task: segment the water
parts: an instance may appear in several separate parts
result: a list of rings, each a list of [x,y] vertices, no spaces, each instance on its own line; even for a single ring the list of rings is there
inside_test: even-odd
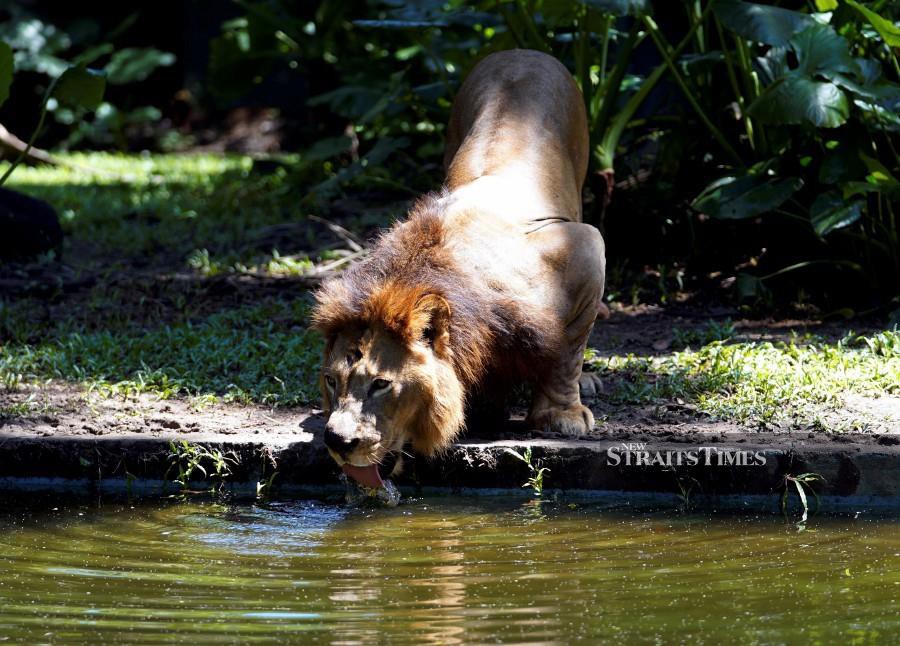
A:
[[[581,637],[590,641],[719,643],[724,641],[857,643],[896,642],[900,637],[900,521],[814,517],[802,531],[778,517],[688,516],[669,511],[614,510],[599,504],[539,504],[517,500],[431,498],[407,502],[394,509],[351,509],[314,502],[230,505],[189,503],[134,507],[123,504],[36,511],[19,510],[0,516],[0,638],[16,642],[102,641],[223,643],[273,639],[343,643],[366,642],[569,642]]]

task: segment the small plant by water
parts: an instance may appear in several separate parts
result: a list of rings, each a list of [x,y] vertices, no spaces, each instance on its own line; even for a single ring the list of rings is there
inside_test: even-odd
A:
[[[678,489],[678,495],[681,501],[681,509],[686,512],[690,509],[691,501],[691,497],[695,489],[701,489],[700,482],[692,476],[685,474],[681,474],[672,467],[671,471],[675,480],[676,485]]]
[[[256,495],[257,499],[266,499],[270,497],[273,491],[275,478],[278,476],[278,466],[276,458],[269,447],[263,447],[259,453],[262,461],[260,477],[256,484]],[[270,468],[272,473],[265,474]]]
[[[217,448],[210,448],[200,444],[193,444],[184,439],[178,442],[171,441],[169,445],[170,449],[169,459],[171,464],[165,475],[166,480],[173,470],[177,470],[177,475],[172,481],[178,484],[182,493],[188,491],[191,478],[198,472],[211,482],[210,492],[217,494],[221,493],[227,478],[232,474],[231,467],[239,462],[236,454],[232,451],[224,452]]]
[[[528,447],[521,453],[509,448],[505,449],[508,453],[525,463],[529,470],[530,475],[526,481],[522,486],[523,488],[530,487],[533,491],[535,496],[541,496],[543,492],[544,480],[544,474],[550,471],[549,468],[541,466],[542,460],[533,461],[532,447]]]
[[[802,509],[801,524],[806,522],[809,511],[808,497],[806,491],[808,490],[815,500],[815,508],[818,509],[819,505],[819,498],[811,484],[815,482],[824,482],[825,478],[818,473],[808,472],[803,474],[795,475],[785,474],[783,482],[783,490],[781,498],[781,509],[783,514],[787,517],[787,504],[791,489],[796,490]]]

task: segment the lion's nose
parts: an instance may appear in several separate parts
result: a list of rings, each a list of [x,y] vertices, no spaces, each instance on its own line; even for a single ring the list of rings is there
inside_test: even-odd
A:
[[[345,455],[355,449],[360,442],[360,438],[349,438],[337,433],[330,429],[326,428],[324,435],[324,441],[327,447],[340,454]]]

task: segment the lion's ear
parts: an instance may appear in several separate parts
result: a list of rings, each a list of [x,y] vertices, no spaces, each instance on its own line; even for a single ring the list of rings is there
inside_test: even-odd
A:
[[[427,294],[420,297],[417,301],[410,320],[411,327],[415,338],[419,339],[431,346],[438,355],[446,357],[449,352],[449,342],[450,338],[449,331],[451,310],[448,302],[438,294]]]

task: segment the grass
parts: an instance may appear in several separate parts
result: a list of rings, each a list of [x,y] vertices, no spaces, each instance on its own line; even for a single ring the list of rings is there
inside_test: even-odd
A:
[[[0,358],[0,382],[8,387],[49,378],[77,382],[102,395],[127,397],[147,393],[167,398],[185,395],[198,396],[211,394],[228,402],[288,405],[309,404],[318,398],[315,377],[320,359],[320,341],[317,335],[302,327],[292,330],[298,324],[305,325],[308,307],[304,301],[286,302],[275,301],[264,305],[238,308],[217,313],[198,321],[187,321],[150,328],[122,326],[112,330],[84,331],[64,321],[47,331],[45,340],[35,343],[8,341]]]
[[[185,493],[198,472],[202,475],[204,480],[208,479],[211,483],[210,493],[221,494],[224,488],[226,479],[232,475],[231,466],[239,464],[238,456],[232,451],[224,452],[216,447],[211,449],[201,444],[193,444],[185,440],[179,442],[171,441],[169,458],[170,466],[165,475],[166,479],[172,471],[178,471],[172,482],[179,485],[181,492]]]
[[[60,291],[44,296],[0,299],[0,387],[14,389],[21,384],[56,379],[82,384],[87,390],[109,396],[130,396],[147,392],[163,398],[191,395],[209,403],[216,400],[284,405],[311,404],[318,399],[315,376],[320,355],[320,339],[306,328],[310,301],[305,289],[286,282],[283,289],[268,292],[254,285],[224,288],[209,279],[226,274],[253,273],[261,277],[288,278],[309,271],[316,260],[333,260],[335,250],[316,251],[316,241],[305,227],[306,208],[298,198],[295,182],[281,167],[265,174],[254,173],[250,158],[207,155],[178,156],[96,154],[63,156],[63,167],[18,168],[9,187],[46,199],[59,211],[66,234],[65,265],[95,278],[93,287],[70,295]],[[57,265],[45,259],[42,272],[53,272]],[[35,271],[38,264],[16,271]]]
[[[131,155],[93,153],[60,155],[65,165],[55,167],[18,168],[7,186],[50,202],[58,211],[72,251],[80,264],[165,264],[170,271],[200,267],[208,274],[273,268],[280,275],[306,270],[317,255],[291,253],[277,247],[282,244],[319,251],[320,241],[310,229],[293,227],[319,207],[304,200],[299,188],[310,177],[317,178],[321,164],[297,164],[256,171],[249,157],[212,155]],[[363,209],[352,225],[379,225],[385,218]]]
[[[313,228],[300,186],[305,185],[303,164],[291,175],[276,165],[264,173],[254,172],[252,160],[244,157],[88,154],[63,156],[65,167],[18,168],[9,186],[48,200],[62,216],[66,239],[63,261],[68,270],[94,277],[89,287],[0,299],[0,394],[57,380],[79,384],[87,391],[114,398],[148,394],[163,398],[186,397],[208,406],[220,401],[285,406],[318,404],[316,377],[322,342],[308,327],[310,296],[303,284],[290,281],[316,264],[347,256],[338,244],[322,245],[323,227]],[[830,343],[814,337],[796,337],[784,343],[740,342],[733,322],[672,330],[674,353],[645,358],[624,354],[601,358],[590,349],[585,360],[609,379],[608,402],[618,407],[680,403],[702,415],[758,426],[789,425],[816,428],[834,428],[820,419],[821,413],[841,409],[846,393],[900,396],[900,334],[887,332]],[[403,207],[359,201],[339,223],[359,237],[374,227],[386,225]],[[53,403],[0,401],[0,419],[39,412]],[[44,259],[43,263],[11,269],[24,275],[63,272],[58,262]],[[250,282],[224,283],[222,278],[253,278]],[[273,279],[268,287],[258,279]]]
[[[821,410],[836,410],[842,408],[847,392],[869,396],[900,395],[900,331],[886,331],[866,338],[850,334],[836,343],[827,343],[815,337],[795,337],[786,343],[713,341],[695,350],[689,349],[658,357],[615,356],[602,359],[589,352],[586,359],[592,367],[608,375],[612,383],[609,399],[619,405],[651,404],[674,401],[689,405],[703,414],[748,425],[767,426],[779,425],[814,426]]]

